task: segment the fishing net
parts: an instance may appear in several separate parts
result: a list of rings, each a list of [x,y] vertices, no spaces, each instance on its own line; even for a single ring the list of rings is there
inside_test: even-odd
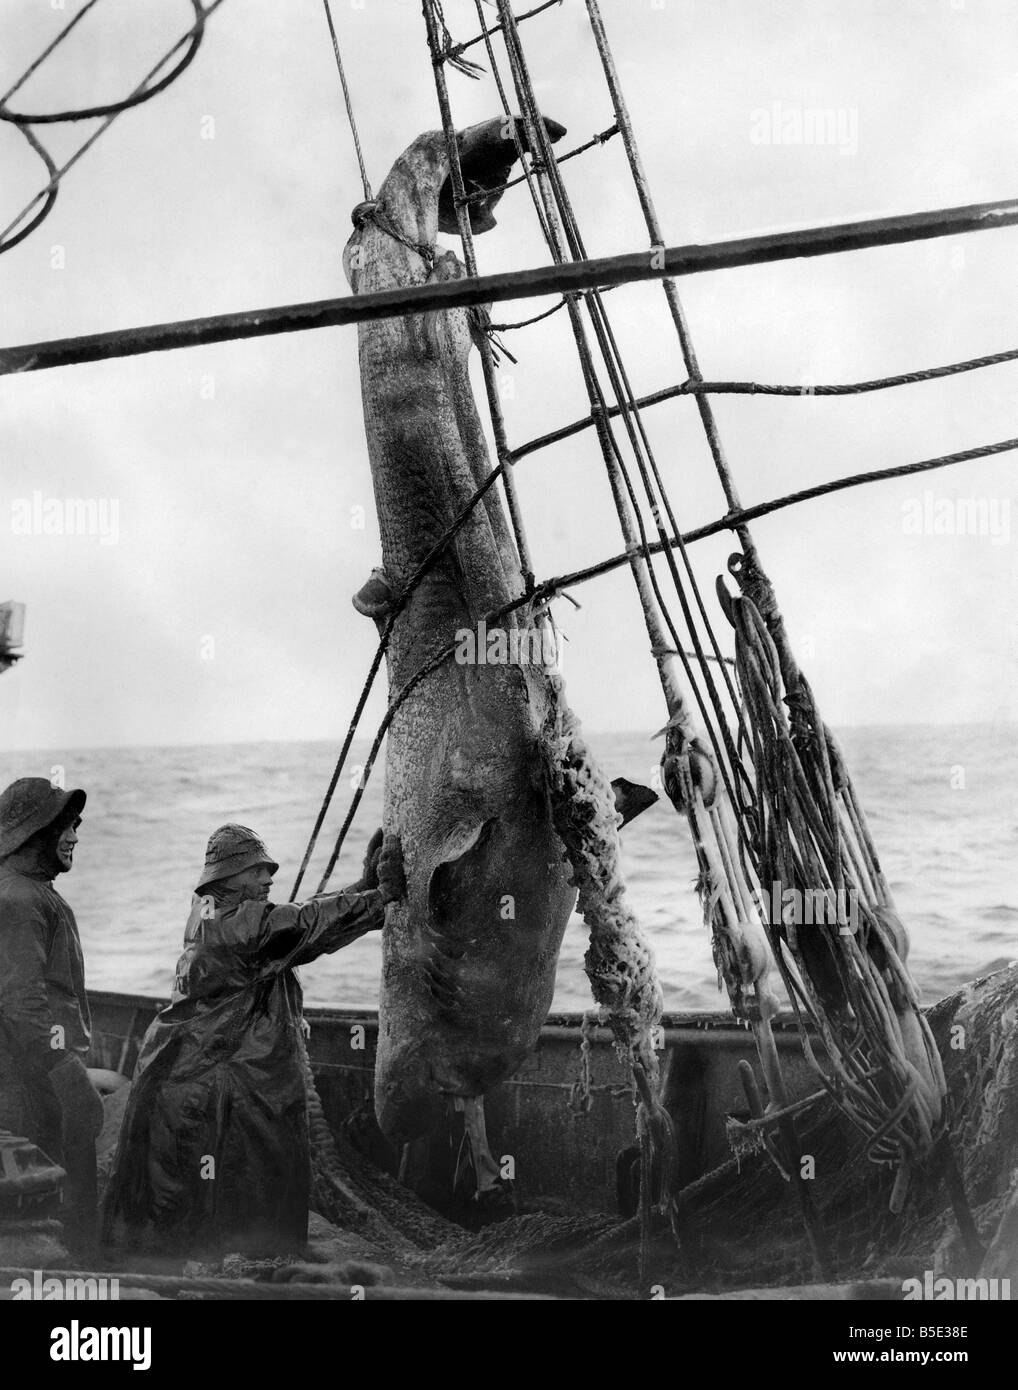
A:
[[[316,1154],[316,1206],[338,1226],[368,1234],[377,1259],[425,1281],[461,1289],[488,1288],[602,1298],[643,1298],[656,1283],[667,1295],[808,1283],[815,1277],[813,1253],[788,1183],[766,1152],[731,1159],[678,1194],[678,1244],[670,1221],[660,1216],[647,1232],[638,1219],[622,1220],[605,1212],[580,1215],[538,1210],[510,1216],[471,1233],[440,1216],[341,1139],[338,1147],[321,1119],[313,1119]],[[874,1167],[867,1157],[868,1137],[826,1096],[800,1119],[801,1150],[815,1159],[814,1200],[827,1236],[833,1281],[922,1278],[927,1270],[958,1277],[975,1274],[955,1222],[942,1173],[933,1159],[917,1167],[901,1212],[888,1210],[895,1177],[891,1167]],[[1012,966],[941,1001],[926,1015],[933,1039],[945,1063],[947,1132],[960,1159],[960,1174],[982,1242],[989,1244],[1018,1193],[1018,968]],[[997,1273],[1018,1272],[1018,1243],[1012,1235],[1003,1249],[997,1248]]]
[[[741,554],[730,562],[743,593],[723,600],[735,633],[736,668],[750,734],[755,785],[750,841],[763,904],[771,887],[797,908],[789,915],[763,911],[771,947],[799,1019],[809,1060],[832,1096],[870,1140],[867,1153],[875,1162],[896,1164],[900,1175],[893,1203],[899,1206],[913,1167],[930,1151],[940,1130],[944,1076],[907,964],[909,934],[898,916],[838,745],[821,717],[810,687],[787,646],[771,586],[754,564]],[[822,1041],[823,1057],[818,1056],[806,1040],[811,1033]]]

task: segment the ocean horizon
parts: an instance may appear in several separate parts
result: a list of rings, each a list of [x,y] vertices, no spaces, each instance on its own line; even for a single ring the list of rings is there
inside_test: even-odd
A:
[[[66,786],[84,786],[88,799],[74,870],[57,885],[76,912],[85,951],[87,984],[93,988],[167,996],[171,986],[192,892],[212,829],[237,820],[261,834],[280,865],[272,900],[286,902],[340,748],[331,740],[269,742],[50,748],[0,753],[0,779],[61,772]],[[1012,723],[950,725],[863,725],[836,729],[866,813],[888,882],[911,937],[910,963],[925,1003],[1018,956],[1018,896],[1014,880],[1018,832],[1018,746]],[[718,990],[709,937],[693,887],[697,868],[684,821],[661,799],[622,832],[623,866],[631,903],[654,948],[667,1011],[728,1010],[727,996]],[[374,933],[334,956],[322,958],[301,970],[306,999],[313,1004],[364,1009],[377,1007],[380,942]],[[590,733],[586,734],[606,773],[647,785],[657,766],[662,744],[641,733]],[[383,760],[380,756],[330,886],[337,888],[358,878],[367,841],[381,821]],[[560,954],[554,1009],[575,1010],[592,1006],[582,962],[588,940],[581,920],[573,916]],[[303,898],[315,892],[371,741],[357,739],[301,890]]]

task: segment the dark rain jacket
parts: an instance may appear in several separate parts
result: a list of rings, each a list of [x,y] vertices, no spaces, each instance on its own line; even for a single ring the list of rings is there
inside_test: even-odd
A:
[[[86,1061],[91,1041],[91,1019],[85,988],[82,950],[74,913],[31,854],[18,852],[0,863],[0,1126],[29,1138],[57,1162],[61,1161],[61,1109],[47,1077],[50,1070],[71,1051]]]
[[[170,1005],[155,1018],[143,1040],[105,1204],[105,1238],[137,1247],[185,1252],[275,1254],[300,1249],[306,1240],[311,1176],[306,1090],[303,1071],[302,992],[293,968],[339,949],[384,923],[384,908],[379,890],[325,895],[302,905],[273,906],[264,902],[220,903],[195,895]]]

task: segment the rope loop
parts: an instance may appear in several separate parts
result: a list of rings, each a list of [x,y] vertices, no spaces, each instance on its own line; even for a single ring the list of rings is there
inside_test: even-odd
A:
[[[379,202],[365,200],[354,208],[354,215],[361,215],[361,225],[370,220],[382,231],[420,256],[431,269],[434,265],[435,257],[435,247],[416,242],[399,229]]]

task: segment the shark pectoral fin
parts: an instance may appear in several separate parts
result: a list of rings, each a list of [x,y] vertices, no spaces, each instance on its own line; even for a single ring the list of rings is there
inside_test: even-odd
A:
[[[394,596],[392,588],[382,568],[375,568],[366,582],[353,597],[352,602],[355,609],[360,613],[378,622],[386,618],[393,604]]]
[[[658,801],[658,795],[648,787],[631,782],[624,778],[612,779],[611,785],[615,796],[615,809],[623,817],[620,828],[628,824],[645,810]]]
[[[428,884],[428,907],[438,921],[450,919],[458,902],[462,902],[464,894],[474,876],[477,861],[496,822],[495,817],[486,820],[462,821],[455,825],[441,847]]]

